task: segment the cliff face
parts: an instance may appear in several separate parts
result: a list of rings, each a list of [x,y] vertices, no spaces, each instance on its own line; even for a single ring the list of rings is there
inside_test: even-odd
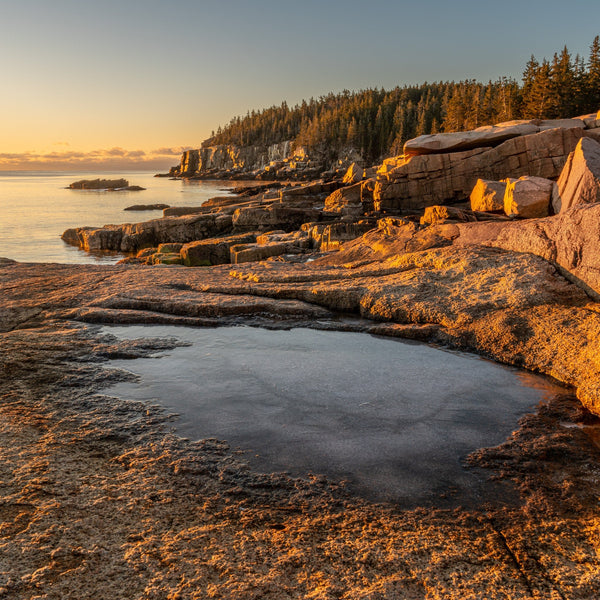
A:
[[[362,157],[358,151],[351,147],[345,148],[333,158],[325,149],[309,151],[301,146],[292,147],[292,141],[285,141],[277,144],[266,146],[259,145],[249,146],[221,145],[205,147],[184,152],[179,166],[171,168],[170,175],[176,176],[202,178],[245,179],[278,179],[305,180],[327,175],[342,177],[351,163],[363,163]]]
[[[291,141],[286,141],[268,146],[251,146],[243,147],[231,145],[220,145],[191,150],[184,152],[179,167],[176,167],[176,174],[185,176],[206,175],[218,172],[251,172],[264,169],[272,163],[286,160],[292,157]]]

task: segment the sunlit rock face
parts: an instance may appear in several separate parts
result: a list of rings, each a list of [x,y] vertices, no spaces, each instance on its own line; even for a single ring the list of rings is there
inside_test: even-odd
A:
[[[399,166],[390,168],[385,174],[379,174],[373,195],[376,210],[419,209],[437,204],[468,199],[478,179],[497,180],[529,176],[557,179],[568,157],[584,134],[582,127],[567,129],[551,129],[510,139],[493,148],[478,148],[457,152],[421,155],[399,161]]]
[[[587,138],[582,138],[575,149],[569,156],[558,181],[557,187],[553,195],[552,203],[555,214],[567,210],[574,205],[581,204],[600,202],[600,143],[593,139]]]
[[[495,211],[504,211],[504,197],[506,189],[506,182],[501,182],[478,179],[478,180],[470,195],[470,202],[471,210],[476,211],[490,212]]]
[[[553,186],[553,181],[538,177],[523,176],[518,179],[508,179],[504,199],[504,208],[505,212],[508,216],[528,218],[536,218],[548,216]]]
[[[419,155],[461,151],[469,149],[491,146],[495,146],[509,139],[521,136],[528,135],[555,128],[568,129],[582,129],[586,128],[585,118],[551,120],[520,120],[501,123],[494,125],[480,127],[472,131],[433,134],[420,136],[406,142],[404,146],[404,156],[410,157]]]
[[[289,157],[291,150],[291,144],[288,140],[282,143],[269,146],[245,146],[225,145],[211,146],[187,151],[183,153],[180,165],[178,170],[180,175],[189,176],[215,171],[237,170],[252,171],[263,168],[273,161],[282,161]]]

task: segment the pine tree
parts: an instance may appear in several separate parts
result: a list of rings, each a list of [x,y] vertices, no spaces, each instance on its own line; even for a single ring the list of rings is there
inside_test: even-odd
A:
[[[551,99],[547,111],[547,116],[551,118],[567,118],[574,115],[576,106],[575,87],[575,75],[570,53],[565,45],[560,56],[554,55],[550,76],[551,78]]]
[[[596,112],[600,110],[600,36],[596,36],[594,39],[590,49],[590,54],[588,64],[588,70],[585,79],[585,108],[584,112]]]

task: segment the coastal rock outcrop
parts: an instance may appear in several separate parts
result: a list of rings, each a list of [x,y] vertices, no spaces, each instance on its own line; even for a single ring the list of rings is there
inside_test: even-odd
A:
[[[162,203],[158,203],[154,204],[150,204],[136,205],[129,206],[123,209],[125,211],[136,211],[159,210],[163,210],[169,208],[169,205]]]
[[[161,243],[170,243],[175,242],[184,243],[216,236],[232,229],[232,219],[230,215],[208,214],[177,217],[169,217],[132,224],[114,225],[106,225],[100,228],[88,227],[75,228],[66,230],[61,237],[67,243],[78,246],[87,251],[116,251],[130,253],[149,247],[156,247]]]
[[[427,206],[468,199],[478,179],[498,180],[523,176],[532,176],[554,179],[558,178],[570,152],[574,150],[578,142],[586,133],[582,128],[560,129],[547,130],[510,139],[493,148],[478,148],[452,153],[419,155],[406,160],[403,156],[397,159],[397,167],[391,160],[387,164],[385,173],[379,172],[373,195],[376,210],[384,211],[391,210],[421,209]]]

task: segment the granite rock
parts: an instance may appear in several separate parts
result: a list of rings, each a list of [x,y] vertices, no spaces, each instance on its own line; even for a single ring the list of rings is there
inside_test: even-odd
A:
[[[504,199],[504,210],[507,215],[512,217],[531,218],[548,217],[554,183],[548,179],[537,177],[524,176],[517,179],[508,179]]]
[[[554,191],[552,205],[555,213],[567,210],[573,206],[579,204],[600,202],[600,143],[594,139],[582,138],[577,145],[574,151],[570,154],[557,183],[557,187]]]
[[[470,195],[470,206],[473,211],[491,212],[504,210],[504,197],[506,189],[506,181],[491,181],[482,179],[478,179]]]

